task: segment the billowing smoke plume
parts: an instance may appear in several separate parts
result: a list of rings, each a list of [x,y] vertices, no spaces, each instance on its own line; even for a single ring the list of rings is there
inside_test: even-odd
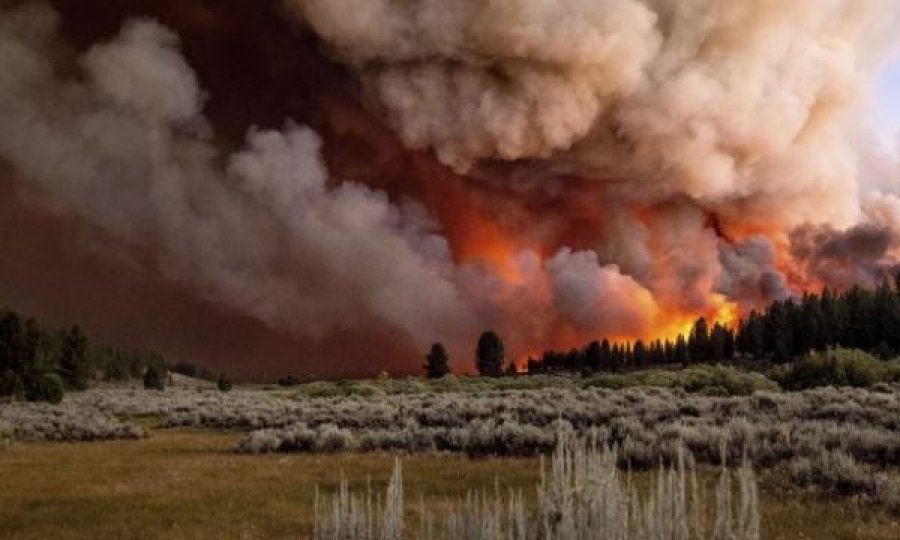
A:
[[[791,255],[799,262],[805,265],[807,275],[824,283],[844,288],[856,285],[872,286],[900,271],[900,262],[893,253],[900,243],[895,231],[885,227],[869,224],[861,224],[842,232],[826,226],[802,226],[791,233]]]
[[[382,0],[356,7],[355,2],[327,0],[286,0],[291,10],[326,42],[333,56],[356,71],[373,99],[410,147],[432,149],[446,164],[515,193],[527,190],[532,198],[546,197],[535,185],[583,177],[603,185],[586,247],[600,254],[599,264],[616,264],[650,290],[666,311],[700,312],[711,309],[719,292],[745,308],[793,293],[784,273],[791,242],[829,241],[821,235],[785,233],[808,222],[843,229],[867,217],[862,207],[870,193],[861,193],[854,120],[877,58],[890,42],[899,11],[895,2],[877,0],[798,3],[720,0],[631,0],[622,2],[540,1],[481,2],[472,0],[410,2]],[[826,276],[811,268],[818,279],[844,286],[861,275]],[[795,246],[793,253],[828,250],[828,246]],[[566,237],[553,239],[554,249],[569,244]],[[851,231],[848,241],[865,240]],[[566,197],[582,197],[572,187]],[[541,218],[557,222],[557,214]],[[501,168],[497,161],[514,161]]]
[[[444,162],[465,170],[481,159],[553,158],[557,171],[624,181],[623,190],[646,198],[665,198],[681,193],[734,214],[748,212],[771,214],[771,202],[790,200],[791,211],[777,217],[793,224],[812,218],[848,222],[856,217],[855,157],[845,138],[845,115],[865,83],[866,54],[895,22],[896,4],[888,0],[797,2],[713,0],[630,0],[614,2],[519,0],[504,2],[461,0],[397,1],[287,0],[288,5],[329,44],[336,58],[353,65],[410,147],[433,148]]]
[[[522,269],[522,282],[513,286],[475,266],[455,266],[447,241],[439,234],[439,227],[416,202],[392,203],[385,194],[355,183],[330,180],[320,157],[320,139],[307,128],[290,125],[283,131],[251,131],[243,151],[223,157],[211,142],[209,126],[202,115],[204,95],[191,69],[179,53],[177,36],[151,21],[131,21],[113,41],[96,45],[75,59],[56,38],[57,17],[44,4],[30,4],[3,14],[0,30],[0,112],[6,124],[0,139],[0,153],[32,189],[65,212],[76,214],[124,243],[139,246],[166,275],[202,297],[301,336],[322,336],[335,327],[362,328],[381,322],[403,330],[421,346],[439,338],[462,344],[484,324],[507,322],[513,313],[503,300],[519,295],[535,315],[531,332],[540,332],[553,317],[572,318],[578,326],[597,331],[645,332],[643,308],[653,310],[651,294],[613,267],[602,268],[594,253],[563,251],[545,264],[534,256],[531,267]]]
[[[375,317],[433,339],[444,325],[452,331],[466,321],[467,314],[451,281],[448,247],[419,208],[394,206],[384,195],[350,182],[331,188],[319,155],[319,138],[308,129],[289,125],[284,132],[250,132],[245,150],[228,158],[219,155],[210,143],[202,113],[203,95],[192,72],[179,53],[177,36],[149,21],[130,22],[113,41],[92,48],[72,65],[59,64],[54,57],[56,17],[44,5],[32,4],[4,15],[0,29],[0,113],[4,118],[0,152],[28,182],[59,204],[123,240],[148,247],[165,273],[204,296],[282,328],[318,335],[337,325],[360,326]]]
[[[280,0],[300,30],[312,33],[330,57],[349,68],[364,90],[362,100],[393,127],[410,151],[396,168],[384,167],[387,152],[361,151],[333,142],[353,125],[353,109],[341,109],[313,130],[283,117],[280,129],[251,129],[236,152],[205,111],[210,95],[183,54],[180,36],[149,19],[129,20],[117,35],[79,50],[58,34],[59,16],[47,4],[27,2],[0,12],[0,158],[20,193],[46,213],[69,216],[101,232],[133,268],[152,268],[192,296],[310,343],[334,338],[336,330],[352,337],[383,334],[422,349],[435,339],[447,342],[454,356],[466,362],[478,332],[491,326],[503,334],[513,355],[581,344],[588,339],[672,336],[701,314],[729,323],[741,312],[812,286],[872,281],[893,269],[900,204],[889,181],[866,185],[859,177],[878,161],[859,154],[854,113],[898,10],[891,0],[800,2],[709,0],[541,1]],[[335,177],[334,168],[359,172],[360,178]],[[886,178],[897,170],[895,160],[879,166]],[[429,164],[430,152],[451,169]],[[417,358],[398,361],[414,369]],[[352,96],[355,88],[332,87]]]

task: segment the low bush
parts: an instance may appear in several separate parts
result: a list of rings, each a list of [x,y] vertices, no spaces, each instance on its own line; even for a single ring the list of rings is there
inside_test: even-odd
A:
[[[727,366],[694,366],[683,370],[645,370],[622,374],[599,374],[586,377],[567,375],[529,375],[489,378],[483,377],[457,377],[450,375],[437,379],[421,379],[417,378],[395,379],[384,377],[371,381],[343,381],[306,383],[298,386],[300,395],[313,398],[328,398],[385,394],[474,393],[494,391],[521,391],[555,389],[603,388],[616,390],[640,387],[671,388],[682,388],[691,393],[705,393],[713,395],[745,396],[761,390],[778,390],[778,384],[759,373],[743,371]]]
[[[166,387],[167,377],[164,370],[154,365],[151,365],[147,367],[143,377],[143,384],[146,389],[164,391]]]
[[[120,422],[112,416],[94,407],[84,404],[72,406],[67,402],[61,406],[44,403],[14,403],[0,408],[0,439],[30,441],[50,441],[67,442],[140,438],[146,435],[141,428]]]
[[[585,387],[599,387],[613,389],[619,389],[639,387],[681,388],[688,392],[714,396],[747,396],[756,391],[769,391],[778,389],[778,384],[759,373],[742,371],[728,366],[693,366],[679,371],[648,370],[625,374],[610,374],[594,376],[585,380],[581,385]]]
[[[199,371],[196,365],[189,362],[179,361],[173,367],[172,365],[171,371],[185,376],[187,377],[196,378]]]
[[[217,387],[219,391],[224,392],[229,392],[233,389],[233,384],[230,377],[226,373],[222,372],[217,381]]]
[[[279,386],[286,387],[293,387],[299,385],[302,381],[297,377],[293,375],[287,375],[287,376],[279,378],[277,382]]]
[[[827,386],[844,387],[869,387],[881,381],[895,369],[869,354],[859,350],[838,348],[824,352],[814,352],[793,363],[782,371],[776,374],[776,378],[783,388],[794,391]]]
[[[871,491],[875,485],[872,475],[851,456],[839,450],[823,450],[811,457],[804,457],[794,460],[790,465],[791,479],[798,485],[804,487],[815,487],[844,495],[851,495]]]
[[[900,515],[900,477],[893,475],[882,475],[876,482],[876,500],[882,505],[891,513],[895,515]]]
[[[45,402],[53,404],[59,404],[62,400],[64,396],[64,384],[61,377],[55,373],[42,373],[35,376],[25,387],[25,396],[28,401],[37,402]]]
[[[732,367],[720,366],[698,366],[689,368],[677,373],[676,385],[691,393],[698,392],[705,392],[709,395],[749,396],[757,391],[770,391],[779,389],[776,383],[759,373],[740,371]]]

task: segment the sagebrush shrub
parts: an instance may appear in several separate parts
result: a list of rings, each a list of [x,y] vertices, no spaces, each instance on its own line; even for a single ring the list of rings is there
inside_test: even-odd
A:
[[[851,456],[839,450],[823,450],[810,457],[799,458],[791,463],[790,468],[792,479],[798,485],[806,487],[816,487],[841,494],[848,495],[871,491],[874,487],[874,480],[871,474],[867,471]]]
[[[146,435],[141,428],[120,422],[113,416],[87,404],[71,404],[66,401],[60,405],[52,405],[45,403],[15,403],[0,407],[0,438],[5,434],[8,439],[28,441],[53,441],[66,442],[139,438]]]
[[[881,475],[876,481],[876,497],[879,503],[883,505],[888,511],[895,515],[900,515],[900,476],[895,475]]]
[[[438,516],[420,509],[418,533],[406,536],[423,540],[538,540],[636,539],[681,540],[715,538],[726,540],[757,540],[760,534],[757,487],[753,471],[746,462],[735,473],[723,466],[714,509],[707,510],[692,458],[681,446],[672,465],[658,469],[648,490],[640,492],[627,474],[620,473],[617,453],[585,441],[577,441],[569,435],[560,434],[561,440],[547,465],[543,465],[535,505],[528,505],[521,493],[502,494],[498,491],[471,492]],[[380,497],[375,497],[370,484],[365,494],[350,493],[346,478],[342,478],[337,494],[323,500],[316,493],[314,540],[400,540],[409,529],[405,524],[402,464],[397,460],[382,504]]]

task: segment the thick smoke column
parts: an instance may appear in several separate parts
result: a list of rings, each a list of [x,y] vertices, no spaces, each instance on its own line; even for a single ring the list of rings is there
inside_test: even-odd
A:
[[[704,312],[714,307],[715,293],[723,293],[745,308],[792,293],[783,275],[790,253],[790,230],[808,222],[843,229],[866,217],[862,206],[869,194],[860,192],[854,117],[879,54],[890,41],[899,10],[895,2],[878,0],[795,3],[723,0],[594,2],[522,0],[495,3],[467,0],[410,2],[383,0],[358,5],[350,1],[286,0],[295,15],[324,39],[335,58],[353,67],[380,108],[412,148],[430,148],[447,164],[516,193],[527,190],[540,199],[539,183],[565,186],[566,178],[588,178],[604,186],[604,195],[596,200],[592,239],[581,246],[598,252],[600,264],[616,264],[650,291],[666,312]],[[553,249],[568,245],[570,238],[553,238]],[[568,198],[583,197],[579,189],[569,188]],[[541,215],[541,220],[554,222],[559,216]],[[504,168],[495,162],[513,160]]]
[[[214,147],[202,112],[204,95],[191,69],[179,54],[177,36],[150,21],[132,21],[109,43],[96,45],[72,61],[56,38],[56,15],[43,4],[28,4],[3,15],[0,91],[0,109],[7,126],[0,138],[0,153],[32,189],[123,242],[146,249],[165,274],[202,297],[247,314],[283,330],[314,338],[338,327],[361,329],[383,323],[403,330],[421,346],[440,338],[461,346],[485,324],[505,324],[525,309],[536,314],[518,341],[520,345],[542,332],[555,317],[571,318],[585,330],[616,330],[626,334],[648,331],[641,308],[653,311],[653,299],[642,287],[613,267],[601,268],[594,253],[563,251],[545,264],[535,255],[522,252],[522,282],[512,285],[478,267],[453,263],[449,246],[426,211],[412,201],[397,205],[384,194],[354,183],[330,180],[319,156],[319,138],[308,129],[289,125],[284,131],[250,132],[244,151],[224,157]]]
[[[334,177],[323,156],[322,142],[343,160],[359,159],[358,171],[380,156],[335,147],[334,141],[284,117],[281,130],[252,129],[239,149],[230,153],[204,109],[209,96],[182,52],[177,34],[146,18],[127,22],[116,36],[78,52],[57,35],[58,15],[43,2],[0,11],[0,157],[22,193],[49,213],[75,216],[133,253],[135,266],[153,268],[194,296],[313,344],[341,330],[350,336],[385,334],[422,349],[434,340],[446,341],[455,357],[466,363],[478,333],[489,326],[501,332],[515,355],[583,344],[588,339],[672,336],[701,314],[730,323],[738,313],[810,287],[876,280],[893,268],[900,204],[889,181],[860,183],[859,170],[897,171],[895,161],[860,156],[853,114],[898,8],[890,1],[799,3],[742,0],[508,1],[284,0],[296,24],[315,34],[329,56],[348,67],[364,88],[366,102],[396,130],[418,166],[429,151],[450,168],[426,168],[415,181]],[[413,370],[418,359],[399,361]]]
[[[623,181],[628,195],[653,200],[683,194],[732,215],[753,211],[762,221],[772,217],[771,203],[779,200],[778,220],[792,225],[810,219],[850,223],[856,216],[855,154],[846,139],[847,113],[866,82],[866,55],[894,27],[896,3],[882,0],[810,2],[707,0],[629,0],[613,2],[518,0],[503,2],[452,0],[354,2],[350,0],[287,0],[288,5],[330,45],[335,57],[353,66],[410,147],[433,148],[443,161],[464,170],[482,159],[550,158],[556,171]]]
[[[51,200],[122,240],[148,249],[166,274],[202,296],[289,331],[317,336],[340,324],[358,328],[378,319],[429,340],[464,329],[469,317],[455,290],[446,242],[433,233],[434,226],[414,203],[402,208],[389,202],[385,195],[349,182],[330,189],[327,173],[319,157],[319,138],[308,129],[289,125],[284,132],[251,132],[244,151],[228,157],[220,156],[210,142],[202,113],[203,95],[192,72],[178,52],[178,37],[149,20],[132,22],[110,43],[95,46],[70,65],[57,51],[55,14],[42,4],[31,4],[3,14],[0,30],[0,115],[4,116],[0,153],[30,185]],[[77,69],[78,77],[59,75]]]

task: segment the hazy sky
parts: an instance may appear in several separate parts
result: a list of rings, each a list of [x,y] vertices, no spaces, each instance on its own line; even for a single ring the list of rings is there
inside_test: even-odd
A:
[[[874,125],[880,136],[887,144],[892,144],[895,138],[900,132],[900,54],[885,68],[876,95],[876,101]]]

